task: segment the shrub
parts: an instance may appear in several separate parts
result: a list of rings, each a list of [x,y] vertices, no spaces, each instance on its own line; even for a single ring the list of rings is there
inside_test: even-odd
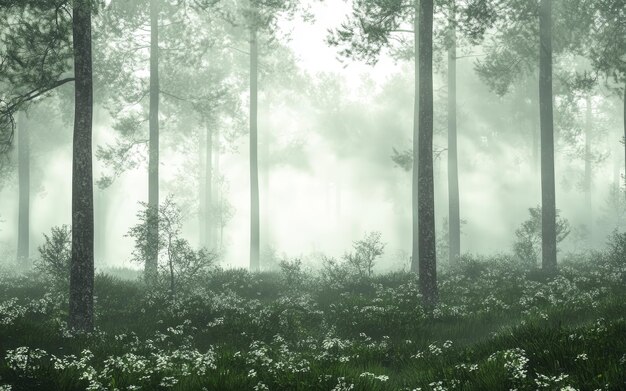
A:
[[[617,265],[626,265],[626,233],[621,233],[616,230],[614,230],[608,239],[608,253],[609,261]]]
[[[48,277],[55,285],[67,285],[69,281],[71,257],[72,235],[70,227],[67,225],[52,227],[50,235],[44,234],[44,244],[38,247],[38,251],[40,255],[39,259],[35,261],[34,266],[36,270],[43,275]]]
[[[540,206],[529,208],[530,218],[521,224],[521,225],[515,232],[516,240],[513,247],[515,255],[526,265],[530,267],[536,266],[542,249],[542,210]],[[556,237],[557,247],[570,233],[570,225],[566,218],[559,217],[559,212],[557,209],[556,214]]]
[[[198,279],[212,268],[219,257],[217,253],[206,249],[194,250],[186,239],[180,237],[183,218],[181,211],[169,196],[158,210],[158,265],[157,284],[168,288],[171,297],[175,296],[177,292],[189,289]],[[138,213],[139,223],[131,228],[127,236],[135,238],[135,247],[132,260],[141,264],[145,263],[150,250],[148,240],[149,224],[152,220],[150,208],[142,202],[143,209]]]
[[[343,259],[346,263],[349,269],[361,276],[367,275],[368,277],[372,275],[376,259],[383,255],[385,244],[381,242],[381,232],[371,232],[362,239],[354,242],[353,247],[354,251],[344,254]]]
[[[299,259],[295,259],[292,261],[284,260],[280,261],[279,265],[280,269],[281,281],[290,293],[299,291],[303,284],[305,280],[306,276],[303,270],[302,265],[302,261]]]

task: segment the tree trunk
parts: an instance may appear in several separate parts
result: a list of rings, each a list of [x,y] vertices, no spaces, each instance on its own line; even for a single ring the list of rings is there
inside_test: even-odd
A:
[[[456,99],[456,43],[455,6],[453,3],[451,11],[450,25],[451,45],[448,51],[448,182],[449,204],[449,260],[451,264],[457,263],[460,256],[460,211],[458,169],[457,130]]]
[[[198,210],[198,248],[207,247],[206,238],[206,219],[207,214],[204,201],[206,198],[205,192],[206,188],[205,155],[205,143],[206,145],[204,134],[202,131],[198,131],[198,184],[199,186],[198,191],[199,195]]]
[[[30,222],[30,138],[28,126],[26,123],[26,114],[20,110],[18,121],[18,184],[19,188],[18,227],[18,240],[17,255],[18,267],[25,269],[29,266],[29,250]]]
[[[585,153],[584,157],[585,161],[584,182],[585,207],[586,217],[586,224],[588,228],[588,241],[590,245],[593,241],[593,224],[592,201],[592,197],[591,193],[592,185],[591,148],[590,143],[592,120],[592,103],[591,96],[587,94],[586,103],[586,112],[585,135]]]
[[[221,255],[223,243],[223,219],[222,202],[220,190],[221,182],[220,164],[221,150],[221,143],[219,126],[215,128],[214,152],[214,171],[213,176],[215,184],[213,188],[214,193],[213,198],[216,212],[213,227],[214,231],[219,229],[219,238],[216,231],[216,248]]]
[[[421,0],[420,4],[419,39],[419,138],[418,142],[419,152],[418,174],[419,180],[418,184],[419,252],[419,281],[420,291],[426,304],[433,305],[437,300],[436,250],[435,235],[433,164],[433,81],[432,68],[433,0]]]
[[[270,257],[272,244],[271,242],[270,223],[270,216],[269,197],[270,189],[269,172],[270,168],[269,159],[270,154],[269,149],[269,131],[266,129],[263,134],[264,136],[261,143],[261,178],[260,176],[261,184],[260,201],[263,205],[262,206],[260,218],[261,230],[263,233],[262,240],[260,244],[262,249],[262,257],[261,262],[271,262],[272,260],[266,257]],[[265,261],[263,259],[263,258],[267,258]]]
[[[73,144],[72,207],[72,248],[69,297],[69,328],[88,332],[93,330],[94,241],[93,188],[92,159],[92,128],[93,94],[92,71],[91,30],[91,2],[87,0],[75,0],[73,4],[73,40],[75,79],[75,110]]]
[[[145,278],[148,283],[154,283],[157,275],[159,246],[158,245],[158,219],[159,197],[159,98],[160,91],[159,78],[159,7],[158,0],[150,0],[150,21],[151,25],[150,50],[150,76],[149,131],[149,145],[148,212],[148,252],[145,267]]]
[[[205,215],[204,219],[205,225],[204,224],[205,240],[205,247],[210,248],[214,247],[213,227],[215,226],[214,222],[213,205],[213,133],[211,127],[207,125],[205,141],[206,142],[205,157],[205,176],[204,205]]]
[[[541,182],[542,204],[542,267],[544,271],[551,272],[556,271],[557,265],[556,232],[555,170],[554,147],[552,75],[552,43],[551,0],[541,0],[540,5],[540,78],[539,87],[541,139]]]
[[[420,33],[419,29],[420,23],[420,0],[415,0],[414,5],[415,10],[414,23],[414,50],[415,54],[414,65],[414,102],[413,135],[413,158],[411,195],[412,205],[412,240],[411,271],[415,273],[419,273],[419,216],[418,212],[419,208],[419,177],[418,173],[419,159],[419,110],[420,106],[419,101],[420,61],[419,57]]]
[[[624,149],[625,154],[625,158],[624,163],[626,167],[626,82],[624,88],[623,103],[623,111],[624,131],[624,145],[625,151]],[[626,176],[626,170],[625,172],[625,178]],[[626,190],[625,193],[626,195]]]
[[[255,272],[260,270],[260,236],[259,197],[258,160],[258,132],[257,119],[258,97],[258,48],[256,27],[253,20],[250,30],[250,181],[251,201],[250,256],[250,270]]]

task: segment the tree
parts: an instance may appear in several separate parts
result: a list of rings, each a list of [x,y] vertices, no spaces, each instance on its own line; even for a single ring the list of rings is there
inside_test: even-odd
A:
[[[542,266],[545,271],[553,272],[557,269],[556,248],[556,202],[555,189],[553,87],[553,56],[574,52],[580,48],[587,34],[592,14],[586,0],[579,0],[575,3],[567,2],[556,2],[557,6],[553,9],[552,0],[541,0],[538,5],[532,2],[518,1],[509,3],[496,0],[489,5],[493,9],[498,9],[500,13],[496,26],[496,32],[485,46],[486,54],[484,59],[475,63],[478,73],[491,89],[500,95],[506,94],[512,85],[525,78],[532,77],[536,68],[535,61],[539,53],[539,94],[541,163],[542,233]],[[578,11],[571,12],[572,8]]]
[[[552,0],[540,0],[540,29],[539,86],[541,141],[541,175],[542,211],[542,268],[548,272],[554,272],[557,266],[556,251],[556,208],[555,185],[554,150],[553,106],[552,85]]]
[[[362,0],[354,2],[352,17],[330,36],[328,40],[331,45],[342,46],[339,53],[348,58],[362,59],[369,63],[375,63],[382,50],[389,47],[393,35],[405,33],[413,33],[414,52],[420,57],[415,60],[415,87],[413,139],[412,210],[413,231],[412,238],[412,261],[411,270],[415,272],[419,271],[420,290],[426,303],[433,304],[437,299],[435,222],[434,209],[433,158],[433,103],[432,78],[433,24],[434,6],[433,1],[391,1],[387,0],[369,1]]]
[[[590,26],[588,44],[585,51],[585,55],[591,62],[593,69],[606,77],[607,83],[610,79],[615,85],[611,86],[616,93],[622,97],[624,124],[624,136],[626,140],[626,60],[624,56],[624,36],[626,36],[626,27],[624,21],[626,17],[626,0],[601,0],[591,2],[590,7],[593,13],[593,22]],[[624,145],[626,157],[626,143]]]
[[[23,267],[28,266],[29,254],[30,218],[30,139],[28,125],[26,122],[26,115],[22,110],[19,115],[18,126],[19,124],[18,135],[18,179],[19,195],[18,218],[18,235],[17,256],[18,266]]]
[[[75,103],[72,190],[72,255],[70,279],[69,327],[84,331],[91,331],[93,327],[94,241],[92,151],[92,127],[93,93],[91,43],[91,20],[92,6],[90,0],[74,0],[72,19],[75,84]]]
[[[278,28],[277,23],[279,16],[291,17],[301,6],[298,1],[290,0],[259,0],[221,1],[199,0],[203,7],[221,15],[234,26],[241,28],[235,34],[242,34],[249,45],[249,93],[250,97],[249,116],[250,143],[249,148],[250,160],[249,164],[250,180],[250,253],[249,266],[252,271],[260,271],[260,206],[259,183],[258,144],[258,106],[259,46],[260,40],[264,38],[266,42],[272,41]]]
[[[70,272],[69,318],[68,323],[71,328],[81,331],[91,331],[93,327],[93,283],[94,275],[93,252],[93,230],[92,127],[93,94],[91,44],[91,16],[94,6],[90,0],[74,0],[70,14],[67,0],[48,2],[27,0],[19,2],[9,2],[0,10],[11,16],[15,21],[3,37],[2,63],[4,67],[0,77],[10,87],[2,102],[0,109],[0,119],[5,147],[11,145],[13,138],[13,114],[26,108],[28,104],[56,88],[73,81],[75,94],[72,189],[72,254]],[[70,58],[74,61],[74,77],[67,76]]]

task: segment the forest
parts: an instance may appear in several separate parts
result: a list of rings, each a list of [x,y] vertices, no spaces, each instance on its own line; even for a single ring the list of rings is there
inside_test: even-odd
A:
[[[176,390],[573,391],[626,390],[626,0],[0,0],[0,237],[0,390]]]

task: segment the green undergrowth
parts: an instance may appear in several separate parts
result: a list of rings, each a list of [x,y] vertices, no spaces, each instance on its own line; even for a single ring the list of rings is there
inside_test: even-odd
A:
[[[145,287],[140,281],[100,274],[96,278],[96,332],[76,335],[66,328],[67,298],[65,290],[34,274],[18,275],[5,271],[0,274],[0,390],[106,390],[423,390],[626,390],[626,274],[623,262],[600,256],[563,264],[555,277],[520,268],[509,258],[467,259],[459,267],[440,273],[440,303],[428,311],[421,306],[417,277],[409,273],[334,277],[293,269],[252,274],[242,270],[217,270],[205,275],[202,282],[172,300],[167,293]]]

